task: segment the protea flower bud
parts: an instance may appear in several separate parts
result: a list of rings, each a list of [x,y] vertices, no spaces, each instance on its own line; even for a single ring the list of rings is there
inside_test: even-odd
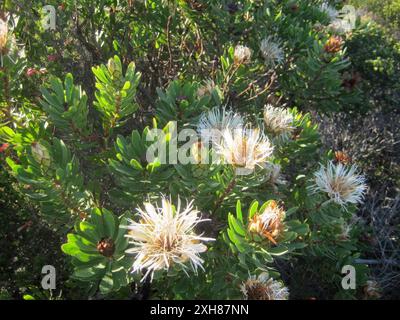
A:
[[[47,56],[48,61],[53,62],[54,62],[58,59],[58,55],[56,54],[52,54]]]
[[[4,152],[9,146],[9,144],[7,143],[5,143],[1,145],[0,148],[0,153]]]
[[[29,78],[35,75],[36,74],[40,73],[39,72],[37,69],[33,68],[28,68],[26,72],[26,76]]]
[[[115,246],[113,240],[109,238],[103,238],[98,242],[97,247],[97,249],[100,254],[106,257],[112,257],[112,254],[113,256],[115,250]]]
[[[328,53],[335,53],[339,52],[342,48],[343,43],[343,39],[339,36],[331,36],[328,40],[324,46],[324,51]]]
[[[31,149],[32,155],[36,162],[37,162],[42,165],[47,166],[49,166],[51,161],[49,152],[46,147],[45,147],[41,144],[37,142],[33,142],[31,146]]]
[[[249,232],[257,233],[266,238],[274,244],[277,244],[277,240],[282,233],[284,227],[283,220],[285,217],[285,211],[280,207],[278,205],[273,199],[270,203],[261,214],[254,215],[249,222],[248,228]]]
[[[335,160],[337,163],[341,163],[345,165],[351,164],[352,160],[350,156],[344,152],[342,151],[335,151]]]
[[[365,298],[370,299],[377,299],[381,298],[382,294],[381,293],[381,289],[377,281],[373,280],[369,280],[365,283],[367,284],[363,287],[364,291]]]
[[[235,47],[234,54],[234,62],[236,65],[245,64],[249,63],[251,60],[251,51],[248,47],[240,45],[238,45]]]

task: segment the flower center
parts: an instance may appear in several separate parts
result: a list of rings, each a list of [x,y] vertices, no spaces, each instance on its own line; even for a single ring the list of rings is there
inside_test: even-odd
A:
[[[167,235],[160,235],[156,242],[156,246],[157,246],[164,249],[164,251],[170,252],[177,248],[179,244],[179,237],[175,236]]]
[[[343,197],[345,197],[349,195],[352,191],[352,190],[348,184],[347,184],[345,179],[342,177],[337,177],[337,178],[333,180],[331,186],[333,191]]]
[[[269,300],[269,295],[268,295],[266,286],[261,283],[255,282],[252,283],[246,286],[248,299],[251,300]]]

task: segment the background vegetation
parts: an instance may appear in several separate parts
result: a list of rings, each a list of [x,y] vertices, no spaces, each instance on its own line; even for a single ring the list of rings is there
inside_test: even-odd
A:
[[[330,16],[320,10],[321,1],[195,1],[127,1],[111,0],[19,1],[1,1],[1,17],[9,17],[10,51],[2,56],[0,95],[0,220],[0,278],[1,298],[28,299],[122,298],[135,299],[160,298],[240,298],[240,285],[249,275],[265,269],[288,286],[292,299],[358,299],[399,298],[399,227],[400,139],[399,118],[400,52],[399,37],[400,1],[351,1],[359,10],[355,28],[347,33],[332,29]],[[171,273],[158,275],[151,285],[127,273],[128,269],[106,281],[107,273],[91,278],[81,273],[75,248],[60,246],[71,241],[66,234],[79,234],[81,220],[88,221],[97,229],[93,208],[105,208],[115,220],[115,235],[127,212],[132,216],[148,195],[155,196],[160,192],[188,198],[196,192],[195,204],[206,217],[216,217],[216,226],[204,226],[205,235],[220,239],[205,257],[205,272],[190,278]],[[163,165],[145,162],[143,152],[147,145],[142,139],[148,127],[167,128],[173,119],[181,126],[195,127],[200,115],[216,106],[227,105],[254,123],[261,123],[265,104],[284,107],[294,116],[296,129],[290,142],[277,146],[272,163],[280,166],[287,184],[278,186],[257,176],[235,181],[231,168]],[[307,186],[319,164],[335,159],[335,152],[342,152],[366,175],[369,188],[363,205],[344,211],[334,205],[319,211],[320,197],[307,193]],[[240,227],[239,200],[245,217],[272,199],[283,202],[287,212],[287,236],[277,248],[268,243],[266,252],[259,254],[260,244],[246,237]],[[270,34],[283,50],[283,61],[272,66],[260,50],[260,42]],[[341,266],[356,261],[359,287],[355,290],[341,290]],[[57,267],[57,290],[50,293],[40,288],[41,269],[46,263]],[[57,7],[57,28],[53,33],[42,29],[41,9],[46,3]],[[252,52],[250,62],[236,63],[235,47],[239,44],[246,45]],[[343,238],[343,227],[352,223],[352,231]],[[330,1],[331,6],[339,10],[344,3]]]

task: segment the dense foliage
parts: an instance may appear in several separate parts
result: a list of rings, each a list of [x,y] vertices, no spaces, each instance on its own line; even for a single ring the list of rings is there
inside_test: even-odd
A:
[[[398,104],[399,46],[376,27],[357,20],[351,32],[335,27],[333,13],[341,7],[319,1],[178,1],[67,0],[45,2],[58,8],[56,30],[45,30],[41,23],[43,1],[4,1],[0,17],[7,25],[8,31],[1,52],[0,112],[1,174],[8,178],[6,199],[18,198],[19,208],[11,200],[7,212],[23,210],[25,215],[34,214],[41,226],[63,240],[62,246],[55,240],[57,252],[63,252],[70,279],[63,284],[65,297],[190,299],[195,298],[222,299],[249,298],[277,299],[294,298],[358,298],[364,295],[369,273],[367,265],[356,262],[364,248],[361,225],[357,223],[357,208],[366,192],[367,182],[357,167],[339,150],[325,150],[312,113],[365,112],[376,107],[374,100],[385,101],[388,110]],[[357,289],[344,290],[342,268],[346,265],[355,265]],[[207,147],[200,139],[206,129],[219,129],[219,134]],[[263,287],[264,296],[254,296],[254,283]],[[196,135],[177,136],[182,129],[191,129]],[[221,161],[201,161],[219,154]],[[154,149],[170,151],[149,156]],[[39,289],[36,298],[44,298]]]

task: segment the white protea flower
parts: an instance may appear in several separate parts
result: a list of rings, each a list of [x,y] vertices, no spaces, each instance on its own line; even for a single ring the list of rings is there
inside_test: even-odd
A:
[[[234,129],[224,129],[221,143],[216,146],[216,153],[223,158],[225,162],[237,168],[249,170],[254,170],[256,166],[261,167],[266,163],[269,157],[271,157],[274,148],[267,136],[265,136],[259,128],[252,128],[248,126]]]
[[[331,160],[326,167],[322,165],[319,171],[314,174],[315,178],[315,184],[311,190],[325,192],[331,200],[345,208],[347,204],[354,204],[361,203],[367,187],[365,183],[365,177],[356,173],[357,169],[356,165],[348,166],[341,163],[334,164]]]
[[[268,181],[274,186],[279,185],[283,185],[287,183],[287,182],[282,176],[281,171],[281,167],[279,164],[275,164],[271,162],[267,162],[264,166],[266,170],[266,174],[267,180]]]
[[[340,19],[335,19],[328,25],[328,29],[329,28],[334,32],[340,34],[347,33],[353,30],[354,28],[354,26],[348,21]]]
[[[284,52],[281,45],[280,41],[276,40],[273,36],[268,36],[262,40],[260,46],[260,50],[263,57],[267,66],[273,68],[284,60]]]
[[[192,207],[192,202],[188,203],[185,209],[181,211],[181,204],[179,198],[177,208],[174,207],[169,200],[163,197],[161,207],[157,207],[150,203],[144,203],[144,209],[136,208],[140,215],[140,219],[138,223],[130,219],[127,229],[129,229],[127,236],[129,239],[132,247],[125,252],[136,255],[132,268],[132,272],[147,270],[142,280],[150,274],[152,278],[154,271],[161,270],[167,270],[173,265],[180,265],[186,273],[187,266],[185,262],[189,261],[194,272],[197,273],[197,267],[202,268],[203,259],[198,255],[208,249],[201,241],[212,241],[216,239],[203,237],[195,233],[194,229],[198,223],[206,220],[200,218],[197,210]]]
[[[366,298],[369,299],[380,299],[382,296],[382,289],[379,283],[375,280],[368,280],[366,283],[366,284],[363,289],[364,289],[364,293]]]
[[[241,127],[243,124],[243,119],[240,115],[236,113],[231,110],[227,110],[226,107],[215,107],[209,111],[202,114],[199,120],[197,127],[197,131],[201,137],[204,142],[211,141],[215,144],[219,144],[222,137],[222,134],[225,129],[233,129]]]
[[[279,137],[284,140],[287,140],[289,136],[295,128],[293,124],[294,122],[294,116],[290,113],[288,109],[281,108],[277,107],[273,107],[272,105],[267,105],[264,109],[264,120],[265,126],[267,131],[271,133],[276,137]]]
[[[13,35],[12,31],[20,18],[16,16],[12,16],[12,24],[10,21],[10,16],[4,18],[0,17],[0,67],[2,67],[4,62],[2,57],[7,55],[11,62],[15,63],[15,58],[23,58],[26,56],[24,47],[18,45],[15,35]],[[10,23],[11,29],[9,26]]]
[[[331,21],[335,20],[338,16],[339,14],[337,10],[327,2],[325,1],[319,6],[319,10],[324,13],[329,17]]]
[[[236,45],[235,49],[234,50],[234,63],[238,65],[242,64],[246,64],[250,62],[251,60],[251,49],[245,46],[241,45]]]
[[[0,18],[0,54],[5,54],[7,50],[8,34],[8,25],[7,21]]]
[[[258,277],[254,276],[250,276],[248,280],[241,285],[241,290],[246,300],[288,300],[289,296],[289,292],[288,288],[284,286],[281,282],[274,280],[269,277],[267,273],[263,272]]]
[[[198,88],[197,92],[197,96],[200,98],[201,98],[207,95],[211,95],[216,86],[213,80],[211,79],[209,79],[205,81],[204,85]]]

